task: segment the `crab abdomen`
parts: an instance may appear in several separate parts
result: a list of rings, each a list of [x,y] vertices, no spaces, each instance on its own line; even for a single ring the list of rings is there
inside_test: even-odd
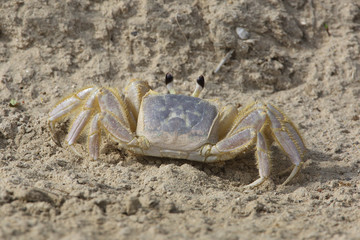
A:
[[[136,134],[139,136],[143,136],[149,141],[150,145],[162,149],[185,151],[191,151],[196,149],[207,143],[216,143],[218,139],[217,134],[217,125],[218,111],[216,106],[205,100],[198,98],[184,95],[168,94],[163,95],[150,93],[143,98],[139,114]]]

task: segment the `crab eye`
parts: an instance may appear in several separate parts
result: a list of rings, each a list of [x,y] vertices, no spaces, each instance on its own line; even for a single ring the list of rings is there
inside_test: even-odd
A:
[[[197,79],[197,83],[203,88],[204,88],[205,82],[204,76],[202,75],[200,75]]]
[[[198,77],[196,81],[197,82],[196,87],[192,95],[194,97],[199,97],[200,94],[203,89],[205,84],[205,80],[203,75],[202,75]]]
[[[176,94],[176,92],[173,86],[173,76],[169,73],[167,73],[165,77],[165,81],[166,85],[167,88],[171,95],[172,94]]]
[[[173,80],[173,78],[172,74],[168,73],[167,73],[165,77],[165,81],[166,85],[170,84]]]

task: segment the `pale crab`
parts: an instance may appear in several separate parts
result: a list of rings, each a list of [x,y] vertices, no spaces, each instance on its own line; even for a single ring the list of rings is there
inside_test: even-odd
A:
[[[66,145],[75,151],[74,144],[85,128],[88,128],[87,146],[90,157],[94,159],[98,159],[101,143],[101,134],[105,133],[122,147],[136,154],[160,157],[174,158],[211,163],[232,159],[255,145],[255,153],[260,177],[247,186],[254,187],[263,183],[270,175],[270,159],[269,147],[274,141],[286,153],[294,166],[290,175],[283,184],[288,183],[300,170],[306,148],[298,131],[292,122],[276,107],[271,104],[259,102],[252,103],[243,109],[239,111],[233,106],[222,107],[218,100],[205,100],[198,97],[204,86],[204,77],[200,76],[197,80],[196,88],[192,96],[177,94],[173,87],[173,76],[168,73],[165,78],[167,87],[170,93],[164,94],[152,91],[147,82],[132,79],[125,89],[123,94],[113,88],[99,87],[91,87],[85,88],[59,102],[49,114],[48,122],[52,137],[56,142],[55,131],[55,123],[64,117],[70,115],[75,115],[65,140]]]

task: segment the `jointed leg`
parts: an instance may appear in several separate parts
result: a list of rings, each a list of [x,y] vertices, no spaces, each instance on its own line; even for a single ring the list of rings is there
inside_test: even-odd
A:
[[[100,149],[101,135],[99,124],[100,113],[97,113],[92,120],[90,124],[90,128],[88,140],[88,147],[89,155],[90,155],[92,159],[96,160],[98,158]]]
[[[202,153],[207,156],[206,161],[211,161],[226,160],[234,157],[241,152],[247,149],[252,143],[256,141],[256,155],[259,171],[260,178],[247,186],[251,187],[258,186],[266,180],[270,174],[270,164],[269,147],[270,141],[275,140],[281,148],[289,157],[292,162],[295,166],[290,175],[283,184],[287,184],[296,174],[300,170],[303,158],[306,148],[300,135],[292,122],[286,116],[273,106],[269,104],[258,103],[254,103],[242,110],[235,119],[230,131],[227,133],[226,137],[213,146],[207,146],[202,149]],[[271,137],[271,134],[273,139],[265,139],[265,137]]]
[[[257,137],[256,151],[255,156],[256,154],[257,163],[259,171],[260,178],[245,187],[255,187],[260,185],[268,178],[270,174],[270,170],[271,166],[270,165],[270,161],[269,150],[265,139],[262,133],[258,132]]]
[[[136,121],[138,117],[139,111],[143,96],[151,89],[147,82],[135,79],[132,79],[125,89],[125,97],[126,103],[135,120]]]
[[[77,139],[80,135],[85,126],[87,125],[88,121],[92,114],[95,109],[94,108],[94,102],[96,99],[99,90],[96,90],[87,98],[85,103],[82,108],[82,110],[73,122],[68,134],[65,140],[68,145],[69,146],[73,145]]]
[[[87,96],[95,89],[94,87],[90,87],[82,90],[58,103],[56,106],[49,114],[48,122],[51,135],[52,139],[59,145],[61,145],[59,141],[55,136],[54,134],[55,130],[55,123],[73,111],[81,105],[82,100],[86,99]]]
[[[257,139],[257,132],[259,132],[263,126],[266,120],[266,115],[264,110],[260,109],[249,109],[244,115],[240,116],[235,116],[234,123],[231,129],[227,134],[225,138],[220,141],[209,150],[208,154],[216,156],[212,157],[208,157],[206,161],[209,161],[209,159],[218,160],[225,160],[230,159],[249,148]]]
[[[265,138],[262,131],[265,131],[266,123],[266,113],[263,105],[255,103],[246,108],[242,113],[244,115],[237,116],[235,123],[225,139],[219,142],[216,146],[224,151],[225,149],[230,151],[230,147],[224,145],[230,143],[235,145],[244,146],[235,136],[239,135],[244,138],[246,135],[243,130],[239,132],[239,130],[246,128],[250,131],[250,129],[253,133],[251,137],[251,142],[256,141],[256,156],[259,172],[260,178],[255,181],[246,187],[255,187],[261,184],[269,177],[270,173],[270,163],[269,148]],[[233,152],[239,153],[246,149],[234,149]],[[247,138],[250,139],[250,136]]]
[[[90,123],[88,141],[88,150],[90,155],[93,159],[97,159],[99,155],[101,132],[101,128],[107,132],[113,139],[120,143],[128,143],[132,141],[134,137],[135,123],[135,119],[131,118],[125,101],[115,90],[108,88],[100,88],[95,87],[82,90],[72,96],[67,98],[58,104],[53,111],[51,111],[48,119],[50,131],[54,136],[54,124],[60,119],[78,109],[78,114],[72,122],[71,126],[65,140],[67,146],[77,154],[81,156],[77,151],[73,145],[79,137],[86,126]]]
[[[289,177],[284,181],[283,185],[287,184],[301,169],[302,161],[306,151],[306,148],[302,139],[298,131],[294,125],[286,116],[273,106],[271,104],[267,104],[267,110],[268,108],[267,114],[270,120],[271,124],[271,129],[275,137],[275,139],[283,151],[287,154],[294,165],[295,165]]]
[[[219,118],[219,131],[218,129],[219,135],[219,139],[223,139],[228,133],[234,123],[234,121],[238,115],[238,111],[237,110],[234,106],[230,105],[224,106],[221,110]]]

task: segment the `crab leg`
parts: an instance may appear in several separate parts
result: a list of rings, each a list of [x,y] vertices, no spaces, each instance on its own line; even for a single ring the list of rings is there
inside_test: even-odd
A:
[[[52,123],[59,118],[70,112],[70,111],[76,107],[80,104],[81,100],[76,97],[77,96],[73,96],[68,98],[56,106],[49,114],[49,116],[48,121]]]
[[[69,146],[73,144],[76,140],[81,132],[85,126],[86,125],[91,113],[91,110],[84,110],[78,115],[73,124],[66,138],[66,141]]]
[[[88,148],[90,156],[95,160],[97,159],[99,155],[100,143],[100,138],[101,138],[100,134],[99,123],[98,123],[100,116],[99,112],[98,114],[95,115],[91,122],[90,127],[89,135],[88,140]]]
[[[129,128],[122,124],[122,122],[112,114],[105,112],[101,114],[101,116],[100,120],[102,125],[107,131],[110,136],[116,141],[122,143],[129,143],[134,137],[134,135]]]
[[[301,168],[302,163],[302,159],[306,151],[306,148],[298,132],[292,122],[286,119],[286,117],[278,110],[274,106],[267,104],[268,109],[267,114],[270,119],[271,124],[271,128],[275,136],[275,139],[284,152],[288,155],[293,164],[295,165],[289,177],[284,181],[283,185],[287,184],[299,171]]]
[[[259,132],[263,126],[265,122],[266,118],[266,113],[263,108],[264,108],[264,106],[260,104],[256,104],[255,109],[256,107],[255,111],[253,108],[251,111],[247,111],[244,115],[245,115],[245,117],[241,114],[240,113],[238,119],[235,120],[235,123],[232,130],[231,129],[229,133],[231,136],[232,133],[237,131],[237,129],[242,129],[240,128],[252,126],[254,128]]]
[[[292,122],[285,117],[280,111],[270,104],[266,104],[268,109],[267,113],[272,123],[272,127],[273,131],[281,129],[281,122],[283,125],[283,131],[288,133],[289,136],[295,145],[297,150],[298,150],[300,157],[302,158],[306,151],[306,148],[304,144],[303,140],[300,136],[299,132],[298,131]]]
[[[262,133],[258,132],[257,137],[256,152],[255,156],[256,155],[259,172],[260,178],[245,187],[250,187],[250,188],[258,186],[261,184],[269,177],[270,173],[270,160],[267,143],[266,142],[264,137]]]
[[[226,105],[228,106],[223,107],[220,113],[219,122],[219,139],[223,139],[227,134],[231,128],[234,120],[238,114],[238,112],[236,108],[235,107],[231,105]]]
[[[128,85],[125,89],[125,99],[128,107],[136,121],[138,117],[139,111],[143,96],[150,90],[150,87],[147,82],[146,82],[139,80],[133,79]]]
[[[79,136],[82,131],[88,122],[88,121],[90,117],[93,109],[93,104],[99,91],[100,90],[96,90],[89,96],[83,107],[83,109],[77,117],[73,123],[65,140],[69,146],[73,145],[73,144]]]
[[[49,116],[48,121],[53,122],[57,120],[59,118],[68,113],[73,109],[78,106],[81,102],[81,100],[85,99],[88,95],[95,88],[87,88],[85,89],[80,91],[76,94],[66,99],[58,104],[49,114]]]
[[[98,97],[98,101],[101,113],[102,112],[107,112],[116,117],[120,122],[126,126],[130,126],[129,116],[128,113],[125,102],[121,99],[121,97],[116,95],[116,93],[108,89],[101,89],[101,91]]]
[[[251,127],[254,133],[252,140],[257,140],[256,147],[256,153],[255,153],[257,161],[259,172],[260,178],[251,183],[246,187],[253,187],[257,186],[261,184],[269,177],[270,173],[270,160],[268,148],[266,141],[262,132],[264,128],[264,125],[266,121],[266,114],[264,110],[264,106],[261,104],[254,104],[257,109],[249,111],[244,115],[248,115],[245,117],[243,117],[237,121],[233,128],[228,135],[232,134],[231,132],[235,132],[245,127]],[[224,140],[228,141],[232,141],[231,137]],[[234,144],[241,144],[241,142],[238,143],[234,142]],[[236,151],[239,152],[239,150]]]
[[[101,93],[98,97],[98,102],[100,107],[101,115],[99,120],[104,128],[113,139],[118,142],[123,143],[128,143],[133,140],[134,136],[131,126],[136,123],[131,123],[131,118],[128,113],[127,109],[126,104],[123,99],[116,95],[113,91],[106,89],[102,89]]]
[[[260,178],[248,185],[248,187],[254,187],[263,183],[270,176],[270,168],[269,145],[271,143],[266,141],[265,137],[269,136],[270,130],[273,138],[268,140],[275,140],[283,151],[287,154],[294,165],[295,165],[290,175],[283,184],[287,184],[298,173],[301,168],[302,162],[306,149],[303,141],[294,124],[283,114],[271,104],[254,103],[238,113],[237,117],[233,117],[234,123],[230,130],[224,138],[214,146],[204,147],[201,153],[207,155],[206,161],[226,160],[235,156],[250,146],[256,140],[256,155]]]
[[[266,120],[266,115],[262,109],[257,109],[256,111],[248,112],[247,116],[237,121],[224,139],[219,142],[215,145],[215,149],[211,150],[211,154],[231,153],[232,155],[236,155],[241,152],[249,146],[256,138],[256,132],[259,132]]]
[[[221,141],[214,146],[212,148],[210,152],[211,155],[218,155],[217,161],[221,160],[221,155],[223,154],[225,158],[223,160],[225,160],[231,158],[238,153],[243,151],[249,147],[254,141],[256,134],[255,130],[252,128],[246,128],[237,132],[236,134]],[[230,154],[225,154],[228,153]]]
[[[67,98],[63,101],[58,104],[49,114],[48,122],[51,135],[54,141],[59,144],[59,142],[54,136],[54,131],[56,121],[62,117],[69,113],[74,109],[78,107],[81,103],[81,100],[85,99],[89,94],[90,92],[94,90],[94,87],[90,87],[92,88],[87,88],[80,91],[76,94],[72,95],[72,96]]]

